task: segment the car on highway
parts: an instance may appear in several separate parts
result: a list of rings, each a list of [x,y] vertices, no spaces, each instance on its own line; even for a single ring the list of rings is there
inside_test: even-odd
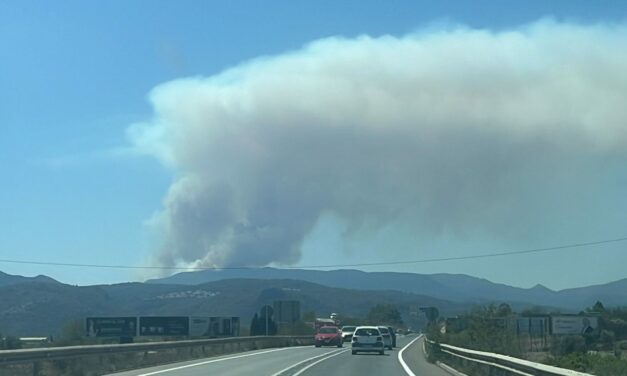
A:
[[[350,342],[352,339],[353,334],[356,328],[356,326],[343,326],[341,329],[341,333],[343,341],[344,342]]]
[[[392,339],[389,330],[387,326],[378,326],[378,328],[380,332],[383,339],[384,346],[390,350],[394,349],[393,348],[392,343]]]
[[[392,347],[396,347],[396,343],[397,335],[396,331],[393,327],[389,326],[386,328],[388,328],[391,339],[392,345]]]
[[[343,342],[340,330],[334,326],[324,326],[319,329],[314,338],[314,343],[315,347],[328,346],[334,346],[341,347],[343,346]]]
[[[376,352],[383,356],[385,350],[382,335],[378,327],[374,326],[360,326],[356,328],[352,338],[351,347],[353,356],[359,352]]]

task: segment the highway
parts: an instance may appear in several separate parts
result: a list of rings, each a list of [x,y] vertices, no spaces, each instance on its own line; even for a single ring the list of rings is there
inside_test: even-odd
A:
[[[367,375],[451,376],[446,372],[432,364],[426,362],[422,348],[422,339],[415,336],[400,336],[397,341],[398,347],[392,351],[386,350],[386,355],[366,354],[351,355],[349,343],[342,348],[329,347],[325,348],[315,348],[314,346],[259,350],[166,365],[112,374],[116,376],[197,376],[204,375],[239,376],[243,375],[292,376]],[[398,356],[402,352],[402,361]]]

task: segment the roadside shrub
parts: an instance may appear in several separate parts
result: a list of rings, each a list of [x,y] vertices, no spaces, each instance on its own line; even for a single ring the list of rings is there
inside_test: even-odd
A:
[[[569,369],[581,372],[591,373],[598,376],[616,376],[627,375],[627,361],[611,356],[603,356],[596,354],[572,353],[567,355],[552,358],[547,361],[548,364],[562,368]]]
[[[558,336],[552,338],[551,354],[555,356],[560,356],[569,354],[574,353],[585,353],[586,349],[586,344],[585,339],[581,336],[575,335],[570,336]]]

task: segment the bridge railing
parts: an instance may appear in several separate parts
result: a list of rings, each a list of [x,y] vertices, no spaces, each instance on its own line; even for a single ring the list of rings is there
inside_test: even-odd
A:
[[[91,345],[11,350],[0,350],[0,376],[17,376],[26,375],[41,376],[74,375],[95,376],[114,372],[206,357],[259,349],[305,345],[313,345],[313,336],[256,336],[254,337],[238,337],[210,339],[121,344]]]
[[[437,359],[446,365],[462,372],[471,372],[473,376],[485,375],[488,376],[593,376],[589,374],[534,362],[505,355],[475,350],[439,343],[425,339],[425,349],[430,357]]]

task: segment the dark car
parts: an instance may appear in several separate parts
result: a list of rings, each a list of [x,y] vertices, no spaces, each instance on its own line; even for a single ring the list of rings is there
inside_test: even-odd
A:
[[[396,330],[392,327],[388,327],[391,338],[392,343],[392,347],[396,347],[396,338],[397,338],[396,334]]]
[[[378,328],[381,334],[383,340],[384,346],[390,350],[392,350],[393,346],[392,342],[392,338],[389,332],[389,330],[387,326],[379,326]]]
[[[315,336],[315,347],[328,346],[332,346],[343,347],[343,342],[341,332],[337,327],[331,326],[322,326],[318,331]]]

